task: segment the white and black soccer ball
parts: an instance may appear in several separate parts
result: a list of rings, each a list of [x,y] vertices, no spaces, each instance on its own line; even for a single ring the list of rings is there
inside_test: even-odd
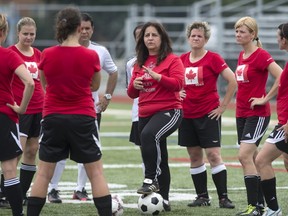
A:
[[[153,192],[152,194],[147,195],[143,195],[139,197],[138,202],[138,208],[141,213],[147,215],[159,215],[163,210],[163,199],[161,195]]]
[[[123,202],[120,196],[116,195],[112,195],[111,199],[112,203],[112,216],[122,216],[124,211]]]

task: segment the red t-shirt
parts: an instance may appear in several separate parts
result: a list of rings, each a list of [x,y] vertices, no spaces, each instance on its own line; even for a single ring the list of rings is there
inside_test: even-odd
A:
[[[13,46],[12,46],[8,48],[14,51],[24,60],[26,67],[30,73],[34,81],[35,85],[34,92],[32,96],[26,111],[25,114],[30,114],[41,113],[43,108],[44,94],[43,88],[42,88],[39,77],[38,64],[40,62],[41,54],[40,50],[33,48],[34,52],[35,53],[31,56],[26,56],[21,53],[14,44]],[[18,76],[14,76],[13,82],[12,84],[12,88],[15,99],[18,105],[22,103],[21,102],[23,95],[24,87],[25,87],[23,83]]]
[[[288,67],[287,62],[281,75],[280,80],[278,91],[277,100],[277,112],[279,124],[281,124],[283,125],[287,123],[288,117]]]
[[[96,117],[92,96],[91,89],[92,78],[95,72],[99,72],[101,68],[98,56],[96,52],[81,46],[73,47],[56,46],[45,49],[42,53],[41,63],[37,67],[43,71],[46,81],[46,92],[44,100],[43,117],[44,117],[50,114],[73,114],[86,115]]]
[[[14,75],[15,70],[22,64],[24,64],[24,61],[13,51],[6,48],[0,47],[0,100],[0,112],[5,114],[13,121],[17,123],[18,121],[18,115],[10,108],[6,105],[7,103],[12,104],[14,104],[14,97],[12,91],[12,82]]]
[[[243,59],[243,55],[244,51],[241,51],[238,59],[238,63],[237,68],[235,74],[238,85],[238,90],[236,96],[236,117],[244,117],[244,118],[252,116],[261,116],[263,117],[270,116],[270,107],[269,103],[259,106],[255,106],[253,110],[250,108],[251,102],[249,102],[250,97],[255,97],[260,98],[266,95],[266,84],[268,77],[268,67],[274,60],[269,53],[261,48],[258,48],[255,52],[250,55],[247,59]]]
[[[184,65],[185,69],[185,85],[186,97],[183,101],[183,108],[184,118],[197,118],[202,117],[207,114],[211,111],[219,106],[219,97],[217,89],[217,80],[221,72],[228,67],[222,57],[216,53],[208,51],[204,57],[198,61],[193,63],[190,60],[190,52],[185,53],[181,55],[181,59]]]
[[[139,117],[147,117],[155,114],[160,111],[175,109],[182,109],[182,105],[180,100],[179,91],[183,88],[184,78],[184,70],[183,65],[181,61],[177,56],[173,54],[169,54],[157,67],[156,63],[157,61],[156,56],[149,56],[146,61],[144,65],[150,68],[154,71],[162,75],[160,82],[158,82],[151,77],[148,73],[144,72],[144,68],[140,68],[138,64],[135,64],[131,81],[129,85],[127,90],[127,94],[132,98],[137,98],[139,95]],[[136,77],[143,77],[144,90],[140,91],[134,88],[133,83]]]

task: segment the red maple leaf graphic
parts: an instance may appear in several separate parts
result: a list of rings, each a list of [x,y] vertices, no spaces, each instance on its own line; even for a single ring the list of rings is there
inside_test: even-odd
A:
[[[243,70],[241,69],[239,70],[237,70],[237,75],[240,76],[243,74]]]
[[[37,68],[35,67],[33,66],[35,65],[30,65],[28,68],[28,69],[30,72],[31,73],[36,73],[37,72]]]
[[[194,73],[192,69],[189,71],[190,72],[186,74],[186,77],[189,79],[194,79],[196,77],[196,73]]]

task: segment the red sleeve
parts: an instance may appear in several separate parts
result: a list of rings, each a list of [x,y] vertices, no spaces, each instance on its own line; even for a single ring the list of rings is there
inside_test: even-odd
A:
[[[168,59],[167,60],[172,62],[170,64],[170,72],[169,77],[164,75],[162,75],[162,77],[159,83],[159,84],[168,89],[172,91],[179,91],[183,88],[184,84],[184,67],[182,62],[179,57],[174,56],[174,57],[172,60]]]

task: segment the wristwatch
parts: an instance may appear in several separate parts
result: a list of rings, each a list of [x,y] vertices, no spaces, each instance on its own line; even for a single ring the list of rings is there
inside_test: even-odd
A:
[[[111,100],[112,99],[112,95],[110,94],[104,94],[104,96],[107,100]]]

